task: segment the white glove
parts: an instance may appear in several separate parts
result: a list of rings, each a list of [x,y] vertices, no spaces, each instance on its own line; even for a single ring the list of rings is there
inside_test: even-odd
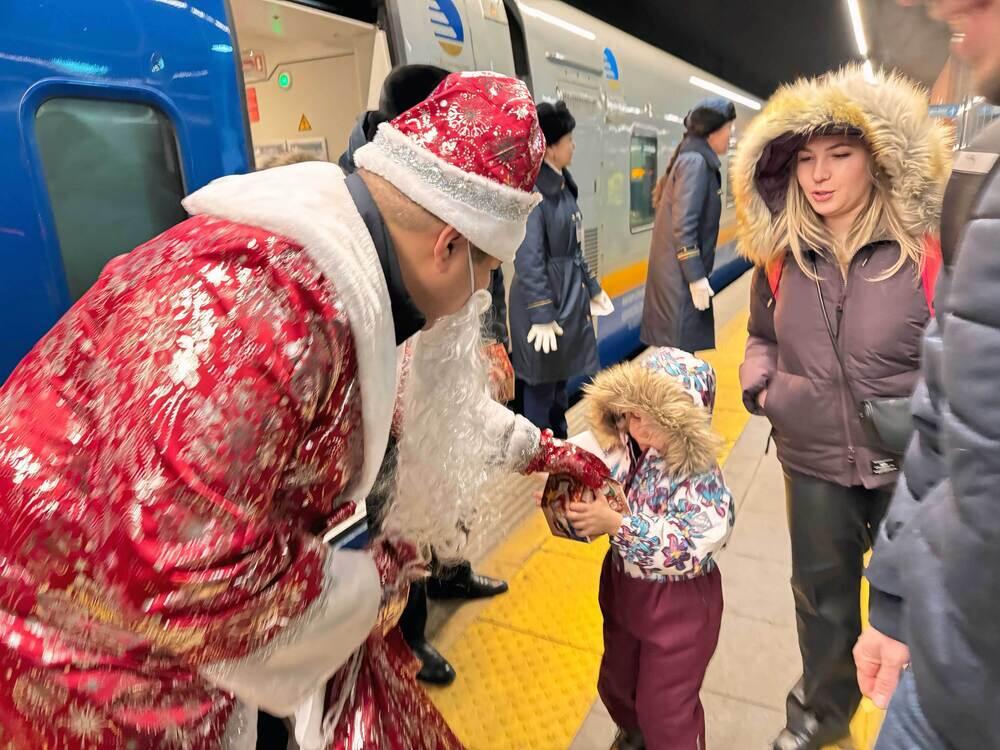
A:
[[[557,336],[563,335],[563,330],[556,321],[549,323],[532,325],[527,336],[527,343],[533,344],[536,352],[542,351],[546,354],[557,351]]]
[[[614,305],[607,293],[602,290],[590,300],[590,312],[592,317],[602,317],[607,316],[613,313],[615,309]]]
[[[697,310],[702,311],[707,310],[710,306],[710,301],[715,293],[708,282],[707,278],[703,278],[688,285],[694,305]]]

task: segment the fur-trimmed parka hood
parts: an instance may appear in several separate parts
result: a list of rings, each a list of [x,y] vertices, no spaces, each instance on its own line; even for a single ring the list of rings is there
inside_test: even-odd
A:
[[[759,266],[768,263],[771,252],[784,252],[773,248],[797,151],[810,135],[844,133],[861,137],[872,152],[878,169],[888,177],[891,185],[891,201],[908,232],[916,239],[937,231],[942,197],[951,162],[951,138],[945,126],[928,115],[928,97],[924,90],[901,76],[876,72],[876,83],[867,82],[862,66],[852,65],[818,78],[801,80],[778,89],[741,137],[732,170],[739,229],[739,253]]]
[[[649,417],[658,426],[660,443],[669,474],[673,476],[684,476],[706,472],[715,467],[722,442],[710,425],[716,390],[716,375],[709,363],[678,349],[665,347],[657,349],[642,357],[604,370],[585,389],[588,417],[591,430],[603,450],[610,451],[621,448],[626,426],[621,416],[630,412],[639,412]]]

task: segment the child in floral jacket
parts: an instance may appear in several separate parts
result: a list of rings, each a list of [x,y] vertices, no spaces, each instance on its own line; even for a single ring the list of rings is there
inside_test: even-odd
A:
[[[614,746],[622,750],[647,747],[651,750],[704,750],[706,721],[698,693],[718,640],[723,604],[721,580],[715,557],[727,540],[734,523],[734,503],[716,459],[720,443],[710,426],[717,377],[709,364],[678,349],[658,348],[640,359],[605,370],[586,390],[592,437],[596,442],[627,496],[628,516],[614,512],[605,501],[571,505],[566,515],[580,532],[588,535],[611,534],[611,547],[603,566],[599,598],[604,618],[605,651],[599,678],[599,693],[621,730]]]

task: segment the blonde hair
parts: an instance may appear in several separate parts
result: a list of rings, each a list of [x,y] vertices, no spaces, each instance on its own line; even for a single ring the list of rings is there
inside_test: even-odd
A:
[[[789,248],[799,267],[809,278],[815,278],[814,272],[805,264],[805,252],[810,249],[829,250],[841,271],[846,276],[848,266],[858,250],[874,241],[888,239],[898,243],[900,251],[898,260],[875,280],[883,280],[896,274],[908,261],[921,268],[924,256],[922,238],[916,238],[909,233],[894,206],[888,176],[878,169],[873,156],[866,145],[870,168],[871,191],[866,205],[856,218],[845,239],[840,240],[833,235],[809,203],[796,175],[796,159],[791,162],[784,210],[776,234],[772,257],[779,257],[783,248]]]

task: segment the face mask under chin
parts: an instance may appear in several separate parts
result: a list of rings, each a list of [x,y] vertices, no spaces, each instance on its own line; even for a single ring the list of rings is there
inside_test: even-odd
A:
[[[477,290],[475,278],[475,270],[472,258],[472,246],[470,242],[469,246],[468,259],[471,295],[463,309],[459,314],[473,313],[478,316],[483,315],[490,307],[492,303],[492,298],[489,292],[485,290]]]

